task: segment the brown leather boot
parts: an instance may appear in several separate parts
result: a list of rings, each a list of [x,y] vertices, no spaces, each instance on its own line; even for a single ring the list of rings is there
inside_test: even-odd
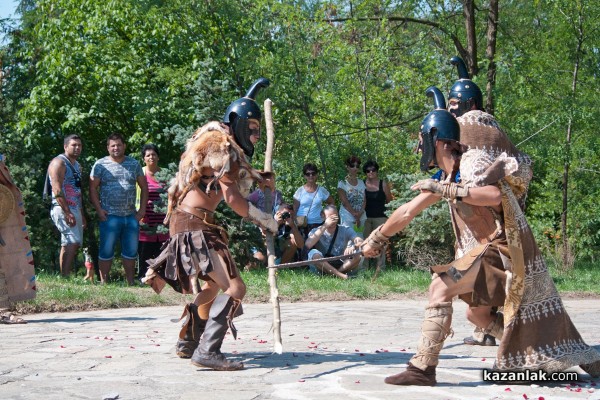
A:
[[[223,340],[228,328],[232,328],[232,335],[236,338],[237,332],[233,326],[232,321],[233,317],[241,314],[241,309],[240,302],[225,294],[220,294],[215,300],[210,310],[210,314],[202,338],[191,359],[192,364],[199,367],[205,367],[220,371],[230,371],[243,369],[244,366],[242,362],[227,360],[220,350]]]
[[[185,325],[181,329],[176,345],[176,354],[181,358],[191,358],[198,345],[205,328],[207,321],[200,318],[198,312],[198,308],[193,302],[185,306],[184,311],[180,319],[187,318]]]
[[[408,368],[404,372],[391,376],[385,378],[384,382],[388,384],[399,385],[433,386],[437,384],[436,377],[436,366],[428,366],[424,371],[414,366],[409,361]]]

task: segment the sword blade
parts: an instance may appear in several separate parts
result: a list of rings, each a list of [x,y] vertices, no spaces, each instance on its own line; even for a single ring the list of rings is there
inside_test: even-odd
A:
[[[295,262],[286,263],[277,265],[269,266],[266,268],[283,269],[304,266],[321,262],[326,262],[339,260],[343,260],[355,257],[356,256],[362,256],[362,251],[358,251],[352,254],[320,258],[316,260],[307,260]]]

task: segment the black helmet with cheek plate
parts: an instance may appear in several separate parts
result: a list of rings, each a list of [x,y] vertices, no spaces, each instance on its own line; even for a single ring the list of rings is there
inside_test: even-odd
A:
[[[421,127],[421,146],[422,156],[420,162],[420,167],[422,171],[427,172],[432,166],[437,164],[435,149],[436,141],[441,140],[460,141],[460,127],[456,119],[451,113],[447,111],[444,97],[440,90],[434,86],[430,86],[425,92],[427,96],[433,97],[434,101],[435,109],[426,116],[423,121]]]
[[[459,78],[452,86],[448,95],[448,99],[455,99],[459,101],[459,105],[457,109],[452,109],[449,111],[457,117],[458,117],[473,109],[473,104],[477,110],[483,110],[483,102],[482,93],[480,89],[470,78],[464,61],[459,57],[455,56],[450,60],[451,64],[457,67]]]
[[[235,139],[248,157],[252,157],[254,150],[254,146],[250,139],[252,132],[249,128],[249,119],[256,119],[260,124],[261,118],[261,111],[255,100],[257,94],[261,89],[270,85],[270,81],[265,78],[258,78],[252,85],[245,94],[245,96],[234,101],[228,107],[223,118],[223,122],[231,128]]]

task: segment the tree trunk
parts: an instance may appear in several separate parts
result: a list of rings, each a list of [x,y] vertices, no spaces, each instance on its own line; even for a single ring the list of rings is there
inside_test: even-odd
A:
[[[465,60],[470,74],[472,77],[478,75],[477,52],[476,27],[475,24],[474,0],[464,0],[463,7],[463,14],[465,18],[465,24],[467,40],[467,46],[468,58]]]
[[[573,125],[574,125],[572,118],[569,118],[567,129],[565,145],[565,159],[563,175],[562,196],[561,230],[562,238],[562,260],[564,269],[571,269],[573,266],[569,245],[567,224],[568,222],[568,189],[571,145]],[[580,66],[582,54],[582,50],[584,38],[583,27],[583,13],[581,8],[579,8],[578,23],[575,28],[577,35],[577,46],[575,54],[575,62],[573,71],[572,88],[571,87],[572,101],[574,102],[577,92],[578,74]]]
[[[486,89],[487,96],[486,101],[485,108],[487,112],[493,115],[494,113],[494,92],[496,72],[495,54],[496,50],[498,15],[499,17],[498,4],[498,0],[490,0],[489,9],[487,31],[487,38],[486,57],[488,60],[488,65]]]

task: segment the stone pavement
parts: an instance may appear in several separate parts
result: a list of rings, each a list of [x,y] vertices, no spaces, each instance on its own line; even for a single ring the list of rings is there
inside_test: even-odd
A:
[[[0,399],[206,399],[214,400],[261,399],[453,399],[600,399],[600,379],[592,380],[582,373],[579,384],[495,385],[483,382],[481,368],[492,368],[496,347],[465,346],[461,340],[472,331],[464,316],[465,304],[455,301],[454,336],[447,340],[438,369],[438,387],[401,387],[383,384],[384,377],[402,371],[413,353],[419,334],[425,299],[390,301],[366,301],[281,304],[284,354],[272,354],[273,342],[271,329],[272,309],[270,304],[245,304],[245,314],[235,321],[239,334],[237,342],[228,334],[222,350],[230,356],[244,360],[247,369],[235,372],[218,372],[194,367],[189,360],[180,359],[173,353],[179,325],[170,321],[181,314],[181,307],[162,307],[28,315],[26,325],[0,325]],[[600,348],[599,300],[567,299],[565,303],[572,319],[588,343]],[[578,367],[572,371],[582,372]]]

